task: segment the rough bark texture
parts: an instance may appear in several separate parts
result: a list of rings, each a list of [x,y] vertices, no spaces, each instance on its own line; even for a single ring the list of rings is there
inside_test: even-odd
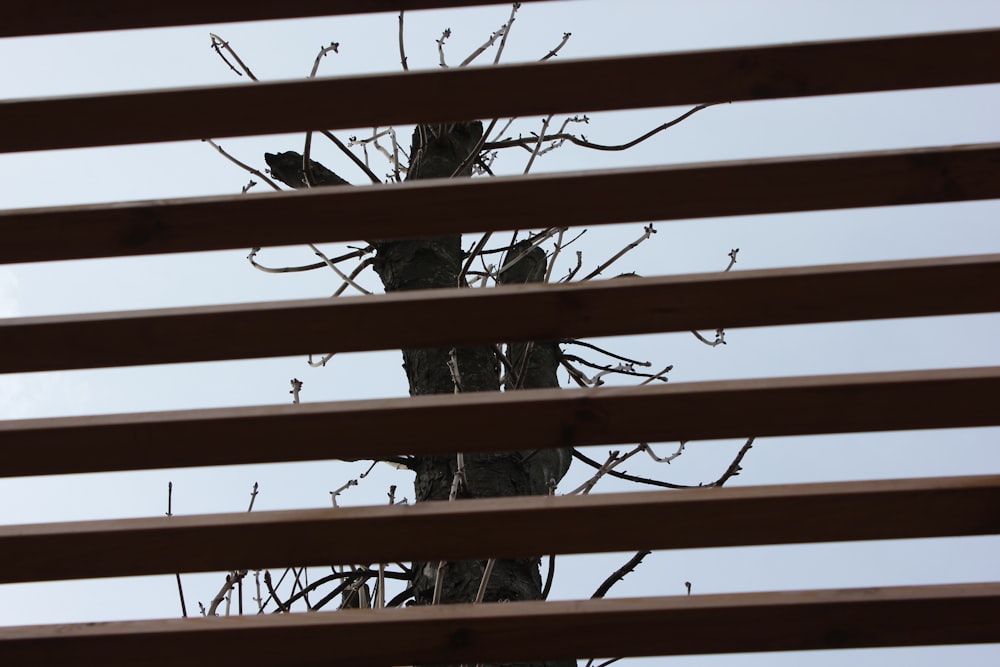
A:
[[[457,491],[460,498],[533,495],[548,493],[550,481],[558,482],[569,468],[569,450],[542,450],[518,448],[523,444],[532,445],[528,437],[526,443],[510,443],[513,451],[464,455],[466,483]],[[367,240],[376,247],[375,268],[387,291],[458,287],[463,258],[460,235],[443,237],[392,241]],[[416,127],[413,135],[407,179],[451,177],[475,148],[483,132],[482,123],[476,122]],[[506,389],[557,387],[558,345],[548,342],[509,345],[508,354],[518,376],[505,379]],[[484,594],[487,601],[541,599],[540,557],[497,561]],[[402,350],[403,362],[411,395],[453,393],[456,388],[449,368],[450,348]],[[457,363],[462,392],[500,391],[500,366],[491,347],[456,349]],[[417,457],[414,462],[416,501],[447,500],[457,468],[457,456]],[[486,561],[464,561],[445,564],[440,598],[445,604],[475,600]],[[545,273],[545,253],[536,247],[502,275],[501,282],[509,284],[540,281]],[[301,156],[294,152],[266,156],[273,175],[293,187],[303,187]],[[431,603],[439,563],[414,563],[414,593],[417,605]],[[317,185],[341,185],[344,180],[313,162],[311,175]],[[522,253],[526,246],[521,245],[508,252],[508,260]],[[552,667],[572,667],[573,661],[544,663]],[[397,326],[416,326],[420,323],[400,322]],[[458,176],[471,176],[471,166]],[[477,433],[471,432],[463,435],[473,440]],[[530,424],[525,425],[526,436],[530,436]]]

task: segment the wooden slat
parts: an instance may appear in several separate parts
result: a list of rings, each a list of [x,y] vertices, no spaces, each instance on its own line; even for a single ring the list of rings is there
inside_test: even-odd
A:
[[[513,286],[490,290],[424,290],[348,299],[317,299],[252,304],[5,319],[0,320],[0,373],[278,356],[296,354],[479,344],[516,340],[558,340],[564,338],[882,318],[1000,311],[1000,255],[976,256],[619,280],[559,285]],[[419,328],[398,325],[420,320]],[[69,346],[65,341],[87,341]]]
[[[278,567],[290,563],[314,565],[528,556],[540,553],[588,553],[646,549],[668,549],[1000,534],[1000,475],[988,476],[700,489],[557,497],[517,497],[449,502],[429,502],[408,506],[383,506],[222,514],[6,526],[0,527],[0,582],[13,582]]]
[[[51,0],[44,4],[26,0],[4,0],[4,13],[0,28],[0,37],[143,28],[322,16],[452,7],[496,4],[498,0],[324,0],[283,0],[279,2],[266,2],[259,0],[176,0],[160,3],[137,2],[132,0]]]
[[[221,667],[254,664],[357,666],[501,662],[572,658],[775,651],[1000,642],[1000,583],[970,584],[778,592],[696,596],[447,606],[305,614],[121,622],[0,628],[0,658],[7,664],[84,664],[131,667],[138,659],[147,667],[170,667],[191,662],[191,656],[211,656],[211,664]]]
[[[581,390],[548,389],[324,403],[42,419],[0,421],[0,476],[32,475],[308,460],[373,458],[409,454],[451,454],[457,450],[490,452],[516,448],[523,449],[676,440],[1000,425],[996,396],[1000,395],[1000,367],[722,381]]]
[[[120,256],[324,242],[398,238],[569,225],[578,226],[614,223],[1000,198],[1000,143],[966,146],[810,156],[498,178],[417,181],[388,186],[344,187],[301,191],[15,210],[0,212],[0,263]]]
[[[0,135],[0,152],[22,151],[328,129],[337,129],[540,114],[593,111],[992,83],[1000,81],[1000,29],[989,30],[608,58],[319,79],[22,100],[0,102],[0,126],[20,129]],[[205,113],[206,109],[239,109],[239,113]]]

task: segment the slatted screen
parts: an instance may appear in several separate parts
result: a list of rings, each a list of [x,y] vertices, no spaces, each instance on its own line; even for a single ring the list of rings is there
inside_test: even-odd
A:
[[[479,557],[995,534],[1000,531],[1000,476],[973,476],[541,498],[510,498],[439,504],[0,526],[0,581],[15,582],[252,568],[330,561],[333,534],[356,536],[333,551],[343,563]],[[1000,425],[1000,368],[974,368],[677,384],[592,391],[553,390],[0,422],[4,477],[504,449],[527,422],[544,447],[644,441]],[[1000,254],[484,290],[421,292],[352,298],[0,320],[0,371],[8,373],[291,355],[322,349],[351,351],[688,330],[990,312],[1000,311]],[[555,213],[580,225],[1000,198],[1000,144],[979,145],[455,181],[0,212],[0,263],[32,262],[510,229],[545,226]],[[944,644],[1000,641],[1000,583],[375,610],[351,612],[1,628],[2,664],[178,665],[197,656],[212,664],[381,665]],[[0,103],[0,127],[24,130],[0,134],[0,150],[8,152],[487,117],[765,99],[1000,82],[1000,29],[968,32],[263,84],[38,99]],[[134,2],[6,2],[0,37],[475,4],[471,2]],[[316,433],[339,432],[337,442],[300,437],[272,447],[283,432]],[[460,435],[487,415],[504,415],[475,439]],[[208,115],[201,110],[222,104],[245,110],[237,115]],[[402,329],[385,325],[419,320],[424,326]],[[589,531],[554,531],[563,525],[588,525]],[[337,225],[317,213],[335,207]],[[671,531],[649,531],[667,520]]]

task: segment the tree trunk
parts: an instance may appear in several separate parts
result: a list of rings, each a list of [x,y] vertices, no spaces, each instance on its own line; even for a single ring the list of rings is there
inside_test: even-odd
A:
[[[568,452],[555,450],[517,451],[511,442],[514,451],[464,455],[466,482],[459,489],[459,498],[514,496],[548,493],[548,479],[558,482],[569,467]],[[463,257],[459,235],[429,239],[377,243],[376,269],[387,292],[406,289],[458,287]],[[482,124],[478,122],[419,127],[414,131],[408,179],[451,177],[475,148],[482,134]],[[542,584],[538,557],[496,561],[485,592],[486,601],[541,599]],[[451,393],[456,389],[448,364],[448,348],[403,350],[404,366],[412,395]],[[556,378],[557,350],[555,344],[539,343],[511,346],[509,353],[513,368],[525,367],[521,388],[559,386]],[[457,368],[462,391],[500,391],[500,366],[491,347],[456,349]],[[416,500],[447,500],[456,473],[457,456],[418,457],[414,463]],[[445,603],[474,601],[484,572],[485,561],[447,562],[442,573],[440,599]],[[500,278],[504,282],[538,281],[544,276],[545,254],[537,248]],[[417,604],[428,604],[433,598],[439,563],[414,563],[414,592]],[[472,175],[470,166],[459,176]],[[469,432],[467,438],[475,438],[477,433]],[[508,377],[508,390],[514,380]],[[574,665],[571,660],[559,665]]]
[[[465,482],[459,489],[457,498],[535,495],[544,494],[563,477],[570,463],[570,450],[517,449],[520,443],[511,443],[511,452],[465,454]],[[391,241],[368,240],[377,250],[374,266],[387,292],[458,287],[463,258],[460,235]],[[477,146],[483,132],[482,123],[478,122],[418,126],[413,133],[407,179],[450,178]],[[517,374],[506,378],[506,389],[557,387],[558,346],[554,343],[536,342],[510,345],[507,354]],[[540,600],[542,588],[538,557],[496,561],[485,594],[485,601]],[[456,391],[449,365],[450,348],[402,350],[403,362],[411,395],[446,394]],[[500,391],[500,364],[492,347],[459,348],[455,351],[461,392]],[[427,456],[414,458],[416,501],[448,500],[457,468],[457,456]],[[446,563],[442,572],[440,599],[442,603],[472,602],[480,586],[486,561],[463,561]],[[522,283],[542,280],[545,270],[545,253],[536,247],[500,277],[502,283]],[[413,585],[416,604],[431,604],[438,576],[439,562],[413,563]],[[294,152],[265,156],[274,175],[293,187],[302,187],[301,156]],[[340,185],[343,180],[314,162],[312,176],[318,184]],[[526,246],[520,244],[506,254],[509,259],[521,254]],[[546,664],[552,667],[572,667],[575,663],[571,660]],[[471,165],[457,176],[471,176]],[[400,322],[398,326],[417,326],[415,322]],[[474,440],[475,431],[465,435]]]

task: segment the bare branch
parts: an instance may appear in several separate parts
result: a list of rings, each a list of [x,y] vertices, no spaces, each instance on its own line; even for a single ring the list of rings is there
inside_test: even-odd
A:
[[[329,52],[339,53],[339,42],[331,42],[329,46],[322,47],[315,58],[314,63],[308,78],[314,78],[316,75],[321,61]]]
[[[493,65],[497,65],[500,60],[504,49],[517,12],[521,6],[521,2],[514,2],[512,5],[512,9],[504,30],[501,41],[494,59]]]
[[[341,486],[334,490],[329,492],[331,497],[332,506],[337,508],[337,498],[341,493],[354,486],[358,486],[358,480],[356,479],[349,480]]]
[[[554,266],[563,246],[563,239],[566,228],[560,228],[555,242],[553,251],[550,256],[543,282],[548,283],[550,282]]]
[[[324,367],[327,363],[336,353],[327,353],[322,355],[319,361],[314,362],[312,358],[314,356],[310,354],[307,360],[308,365],[313,368]]]
[[[356,266],[348,276],[348,280],[345,280],[341,285],[331,296],[335,297],[340,295],[345,291],[347,287],[353,284],[353,280],[365,269],[374,264],[374,260],[372,258],[368,258]]]
[[[487,41],[475,50],[465,59],[460,63],[459,67],[464,67],[470,64],[484,52],[494,44],[498,38],[502,36],[506,32],[507,26],[505,25],[491,34]]]
[[[606,269],[623,256],[651,237],[656,231],[652,223],[644,226],[644,234],[636,240],[626,246],[612,257],[598,267],[588,275],[581,279],[581,281],[586,281],[600,274]]]
[[[488,582],[493,570],[496,560],[497,559],[491,557],[488,560],[484,569],[480,584],[474,603],[479,603],[483,602],[487,588]]]
[[[651,448],[648,443],[640,443],[640,447],[650,456],[650,458],[659,463],[665,463],[669,464],[678,457],[681,456],[684,451],[687,441],[680,441],[677,448],[673,454],[663,457],[658,457]]]
[[[214,147],[217,151],[227,159],[251,174],[261,179],[278,192],[282,189],[269,178],[257,169],[250,166],[237,159],[224,150],[221,146],[217,144],[211,139],[203,139],[203,141]]]
[[[541,131],[538,136],[538,139],[534,149],[522,173],[527,174],[530,170],[537,156],[538,156],[544,141],[545,132],[553,116],[551,114],[543,120]]]
[[[363,294],[371,296],[372,292],[359,285],[349,276],[345,274],[321,251],[312,244],[311,244],[307,244],[314,253],[322,259],[324,263],[336,273],[343,281],[356,289]]]
[[[442,68],[447,68],[448,66],[446,62],[444,51],[444,42],[451,36],[451,32],[450,28],[446,28],[443,32],[440,38],[436,42],[438,46],[439,59],[439,63]]]
[[[180,573],[175,574],[178,590],[182,612],[182,618],[188,618],[186,607],[185,598],[182,585]]]
[[[582,266],[582,252],[577,250],[576,254],[577,262],[575,267],[568,272],[567,276],[566,276],[559,282],[569,282],[576,274],[580,270]]]
[[[224,584],[216,595],[212,600],[206,613],[207,616],[216,616],[218,607],[236,585],[247,573],[246,569],[241,571],[227,573]]]
[[[741,464],[743,459],[747,453],[752,447],[756,437],[750,437],[741,448],[732,462],[723,475],[709,486],[721,487],[731,478],[738,475],[742,471]]]
[[[558,342],[563,344],[583,346],[596,351],[606,356],[625,362],[640,366],[647,367],[651,366],[651,362],[645,361],[641,361],[618,355],[596,345],[577,339],[564,339]]]
[[[253,508],[259,490],[259,486],[257,482],[255,482],[252,488],[250,501],[248,507],[247,512],[252,512]]]
[[[608,470],[607,474],[613,477],[630,481],[664,488],[677,489],[694,488],[689,485],[676,484],[652,479],[635,476],[614,470]],[[601,469],[602,465],[574,448],[572,452],[573,457],[596,469]]]
[[[651,551],[646,550],[638,552],[621,567],[609,576],[598,588],[591,597],[591,599],[603,598],[613,585],[624,578],[627,574],[633,571]]]
[[[656,380],[663,379],[661,380],[666,381],[666,379],[662,377],[673,369],[673,364],[668,365],[659,372],[651,376],[646,380],[638,385],[641,386],[648,384]]]
[[[614,145],[607,145],[588,142],[585,137],[577,137],[570,133],[559,133],[543,137],[543,141],[552,141],[563,140],[585,148],[603,151],[621,151],[626,150],[645,141],[659,133],[676,125],[698,112],[709,107],[729,102],[717,102],[698,105],[680,116],[626,143]],[[533,138],[517,138],[488,142],[484,143],[483,150],[490,150],[515,147],[527,148],[537,141]]]
[[[372,183],[377,184],[382,184],[382,182],[361,159],[356,156],[353,152],[334,135],[328,131],[322,129],[321,133],[332,142],[360,168],[368,176]]]
[[[729,272],[737,262],[737,255],[739,251],[739,248],[735,248],[730,251],[729,255],[730,261],[726,268],[722,272]]]
[[[741,463],[746,454],[752,447],[755,437],[750,437],[739,451],[724,473],[716,481],[694,485],[676,484],[632,475],[610,469],[621,461],[616,462],[605,470],[601,475],[605,474],[628,481],[665,488],[676,489],[682,489],[712,487],[723,486],[728,480],[737,475],[742,471]],[[609,464],[601,464],[580,452],[574,448],[572,452],[573,457],[600,471]],[[648,449],[648,444],[644,448],[641,444],[634,452],[644,449]]]
[[[404,10],[400,10],[398,18],[399,27],[398,34],[398,41],[401,64],[403,71],[408,71],[407,58],[405,54],[404,39]]]
[[[245,73],[252,81],[259,81],[256,77],[245,63],[241,59],[229,43],[214,33],[210,33],[211,43],[211,47],[219,56],[237,75],[241,76]],[[239,66],[240,70],[230,62],[222,52],[223,49],[229,53]]]
[[[539,60],[544,61],[552,58],[556,56],[560,50],[564,47],[570,38],[572,33],[567,32],[564,33],[560,42],[556,47],[551,50],[544,56]]]
[[[725,345],[726,343],[724,336],[725,334],[724,329],[721,328],[716,330],[714,340],[709,340],[703,336],[698,331],[692,330],[691,332],[698,340],[711,347],[715,347],[719,345]]]
[[[288,273],[309,271],[328,267],[331,262],[335,264],[355,258],[359,258],[375,250],[373,246],[367,246],[364,248],[356,249],[351,252],[323,261],[307,265],[287,267],[267,267],[256,262],[255,258],[261,249],[254,247],[248,257],[250,264],[256,269],[268,273]]]
[[[549,554],[548,559],[548,567],[545,582],[541,594],[541,599],[546,600],[550,592],[554,577],[556,554]]]
[[[293,398],[293,404],[300,404],[300,392],[304,383],[296,378],[293,378],[290,382],[292,388],[290,392]]]

